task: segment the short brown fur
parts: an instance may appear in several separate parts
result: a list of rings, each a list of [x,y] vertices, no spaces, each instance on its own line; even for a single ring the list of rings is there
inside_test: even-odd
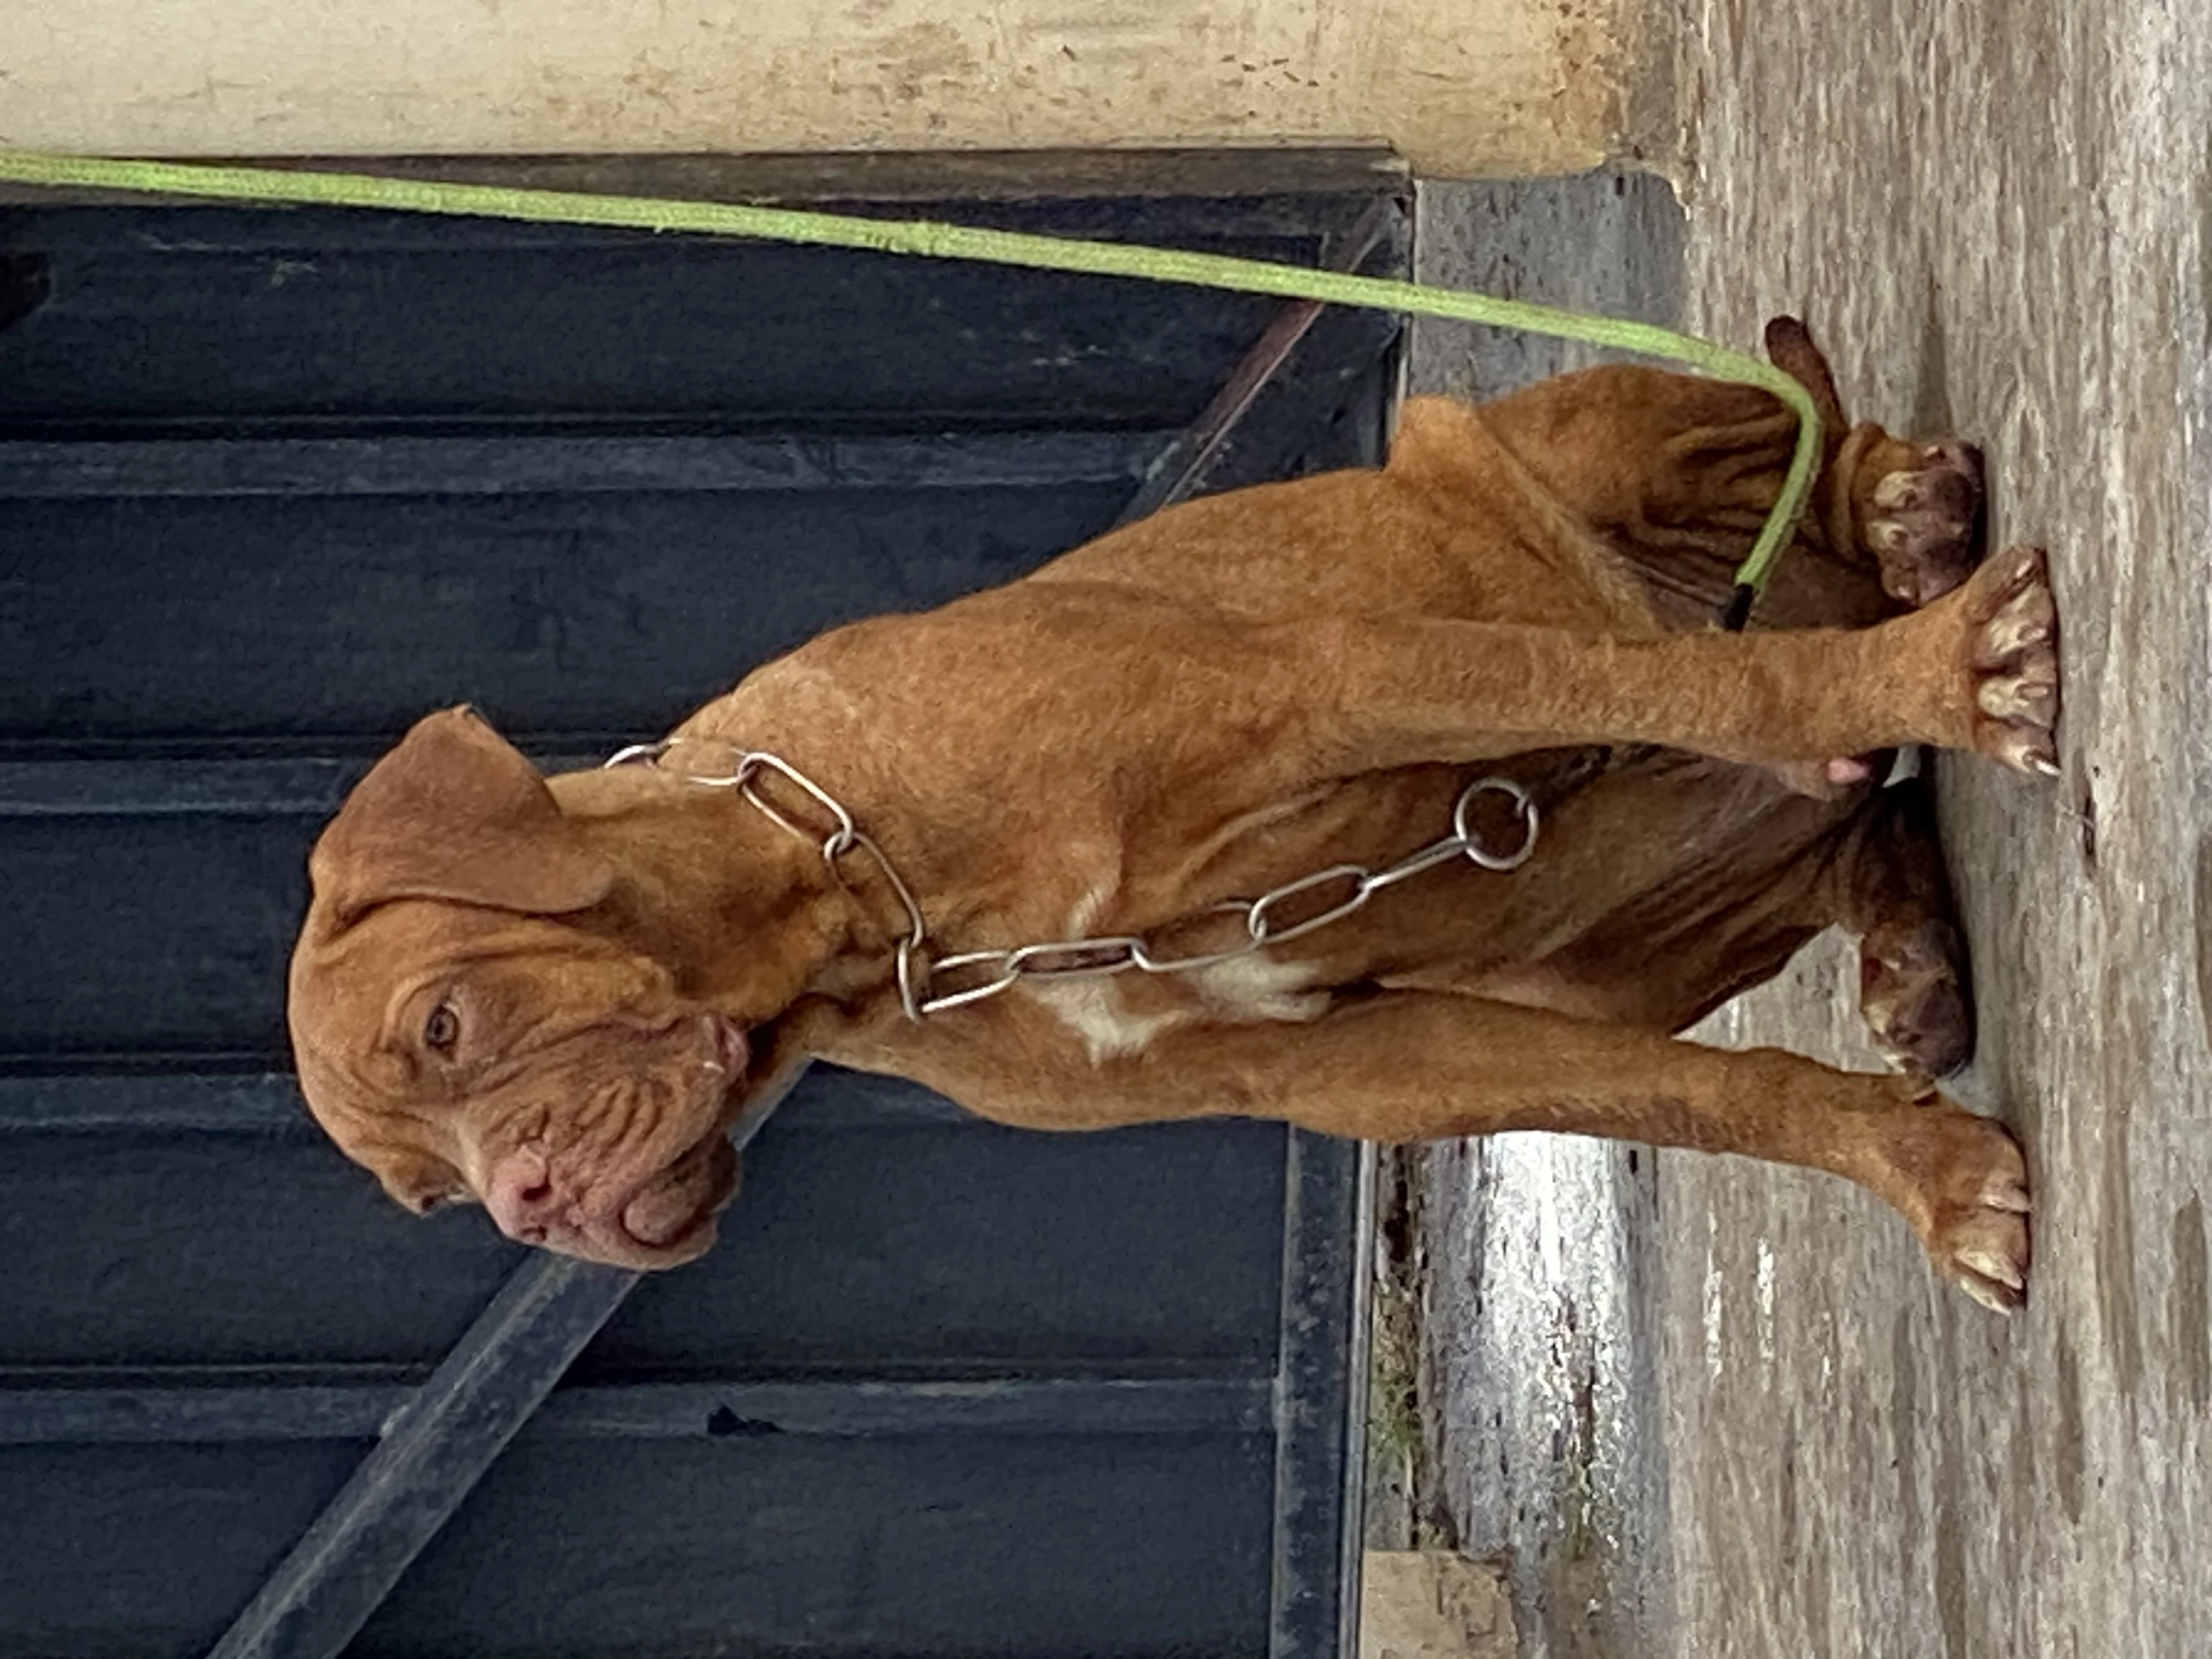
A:
[[[660,764],[542,780],[465,711],[429,716],[379,767],[325,834],[292,981],[292,1025],[307,1100],[337,1141],[409,1205],[477,1196],[512,1234],[602,1261],[668,1267],[703,1251],[736,1178],[721,1130],[808,1056],[914,1079],[999,1121],[1064,1130],[1235,1112],[1390,1141],[1534,1127],[1738,1153],[1831,1171],[1868,1187],[1905,1215],[1944,1274],[1993,1306],[2019,1302],[2028,1261],[2025,1165],[2002,1127],[1940,1102],[1926,1078],[1966,1059],[1967,1006],[1948,896],[1918,786],[1879,788],[1880,752],[1912,743],[1977,751],[2026,771],[2055,767],[2056,622],[2039,555],[2013,551],[1972,569],[1979,472],[1970,451],[1834,423],[1814,505],[1751,634],[1717,633],[1708,618],[1779,486],[1793,426],[1766,393],[1629,368],[1555,380],[1486,406],[1409,403],[1389,465],[1199,500],[1098,539],[1024,580],[927,613],[856,623],[767,665],[682,724]],[[1213,977],[1093,979],[908,1020],[892,976],[900,903],[862,857],[839,867],[732,793],[689,781],[726,770],[732,745],[781,755],[845,802],[921,899],[935,952],[1202,927],[1209,908],[1337,862],[1382,867],[1443,834],[1458,790],[1486,772],[1530,783],[1547,805],[1537,854],[1511,874],[1455,865],[1389,890],[1358,915]],[[1669,1035],[1778,969],[1806,938],[1838,921],[1863,934],[1869,1023],[1910,1070],[1849,1075],[1778,1051],[1715,1052]],[[1832,405],[1825,364],[1786,319],[1769,336],[1776,356]]]

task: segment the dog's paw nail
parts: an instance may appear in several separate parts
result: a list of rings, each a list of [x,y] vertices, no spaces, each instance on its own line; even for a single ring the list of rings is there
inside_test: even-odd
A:
[[[2046,649],[2055,632],[2056,608],[2048,586],[2036,583],[2011,594],[1999,607],[1982,629],[1976,659],[1984,665],[1995,667],[2027,652],[2039,656],[2056,655]]]
[[[2025,721],[2039,726],[2048,726],[2056,716],[2057,687],[2041,671],[1994,678],[1984,681],[1977,691],[1977,701],[1983,712],[1997,720]]]
[[[2016,1312],[2024,1301],[2024,1294],[2016,1291],[2008,1294],[1996,1284],[1985,1279],[1971,1277],[1963,1277],[1954,1281],[1959,1288],[1972,1299],[1991,1311],[2008,1316]]]
[[[1875,506],[1887,513],[1918,505],[1923,495],[1918,478],[1912,472],[1899,471],[1886,474],[1877,482],[1872,497]]]
[[[1976,1248],[1962,1251],[1960,1260],[1961,1264],[1974,1273],[2017,1291],[2025,1290],[2025,1279],[2016,1266],[1996,1251]]]
[[[1985,738],[1985,753],[2016,772],[2050,778],[2061,775],[2050,730],[2024,726],[1997,725],[1994,729],[1994,738]]]

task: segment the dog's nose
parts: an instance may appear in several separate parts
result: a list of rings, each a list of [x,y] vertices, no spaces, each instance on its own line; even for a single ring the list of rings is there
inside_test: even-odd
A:
[[[534,1245],[544,1244],[563,1203],[544,1156],[526,1148],[507,1153],[494,1164],[487,1177],[483,1199],[485,1206],[501,1231],[516,1241]]]

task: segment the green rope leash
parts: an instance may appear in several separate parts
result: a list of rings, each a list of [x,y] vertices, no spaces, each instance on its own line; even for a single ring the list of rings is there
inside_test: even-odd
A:
[[[1736,577],[1737,591],[1729,615],[1736,623],[1766,581],[1803,507],[1819,453],[1820,422],[1810,396],[1793,378],[1766,362],[1659,326],[1414,283],[1156,247],[1085,241],[922,222],[890,222],[794,210],[397,179],[364,175],[198,165],[0,151],[0,180],[37,185],[98,189],[293,205],[366,209],[749,238],[1158,282],[1423,315],[1528,331],[1677,362],[1711,377],[1758,386],[1782,399],[1799,417],[1797,442],[1780,495]]]

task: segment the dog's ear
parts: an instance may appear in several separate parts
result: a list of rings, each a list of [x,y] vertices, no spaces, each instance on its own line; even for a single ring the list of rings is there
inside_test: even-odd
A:
[[[374,907],[402,898],[437,898],[527,914],[559,915],[586,908],[604,897],[613,882],[613,867],[562,813],[538,770],[471,709],[459,707],[423,718],[362,781],[318,842],[309,860],[315,896],[334,927],[343,927]]]

